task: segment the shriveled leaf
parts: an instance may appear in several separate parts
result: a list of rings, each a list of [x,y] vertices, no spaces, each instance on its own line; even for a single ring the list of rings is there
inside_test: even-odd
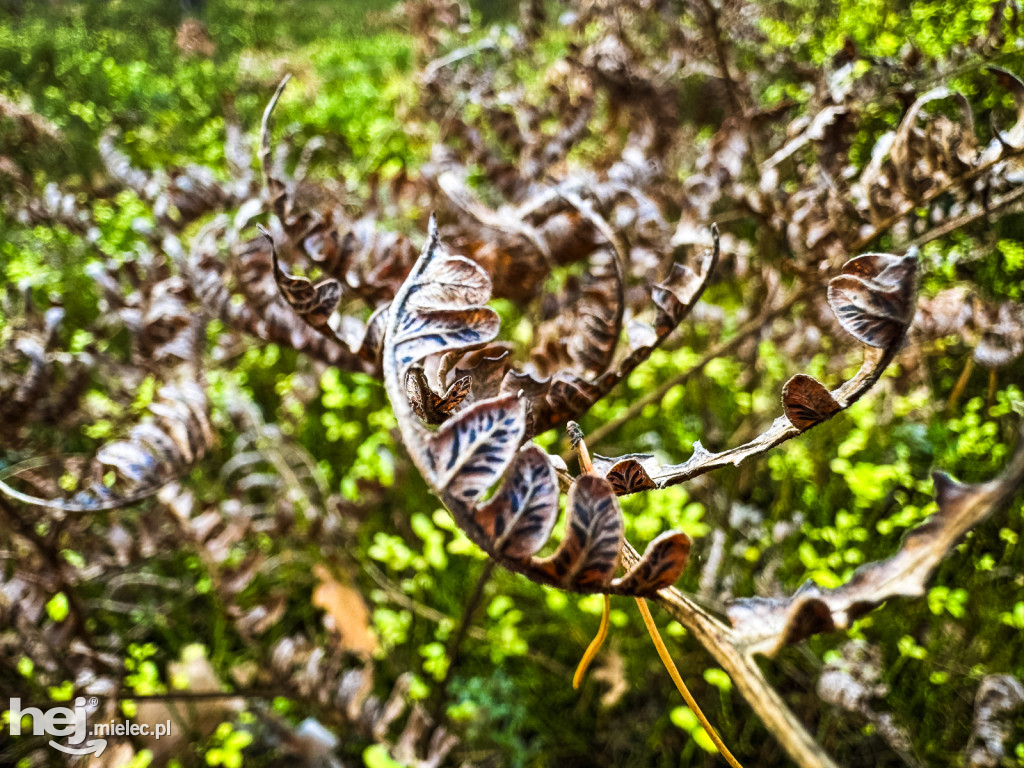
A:
[[[590,266],[583,276],[579,297],[570,310],[567,316],[572,325],[572,332],[567,345],[569,356],[582,372],[600,373],[610,364],[620,334],[623,312],[622,277],[619,263],[613,251],[603,248],[592,257]]]
[[[456,377],[470,376],[472,380],[471,392],[474,399],[481,399],[497,395],[502,381],[508,369],[508,361],[510,354],[509,349],[494,349],[488,347],[478,352],[472,352],[461,360],[455,368],[453,372]]]
[[[438,369],[437,378],[439,382],[443,383],[455,378],[471,376],[472,380],[471,395],[474,401],[498,395],[501,382],[508,370],[510,357],[514,346],[505,342],[498,342],[465,353],[455,352],[447,354],[441,359]]]
[[[169,482],[177,478],[202,457],[213,441],[213,434],[206,411],[207,403],[204,390],[195,381],[162,386],[149,410],[155,418],[132,427],[127,439],[111,441],[101,446],[92,460],[84,463],[75,456],[51,462],[31,459],[0,471],[0,493],[23,502],[66,512],[76,512],[118,508],[152,495]],[[22,476],[29,478],[38,468],[49,465],[57,467],[59,473],[73,480],[73,487],[65,488],[71,498],[48,498],[20,490],[12,484]]]
[[[656,325],[658,335],[663,336],[676,327],[689,313],[700,297],[717,262],[720,250],[720,238],[716,224],[712,226],[713,247],[703,254],[697,271],[682,263],[674,263],[668,278],[652,287],[652,299],[660,310]]]
[[[468,375],[457,380],[440,396],[431,387],[421,366],[412,366],[407,375],[407,391],[410,403],[417,416],[426,423],[436,425],[443,423],[456,411],[469,394],[472,379]]]
[[[431,260],[408,294],[408,306],[418,309],[447,308],[481,304],[489,299],[491,294],[491,283],[489,278],[478,264],[462,256],[439,255]]]
[[[384,336],[388,321],[389,303],[377,308],[368,319],[361,339],[353,346],[356,352],[362,359],[375,364],[379,363],[384,340]]]
[[[567,420],[572,416],[586,411],[596,400],[600,392],[595,385],[584,379],[567,372],[560,372],[554,377],[546,394],[546,399],[550,412],[549,419],[558,422]]]
[[[479,266],[465,258],[445,254],[441,250],[436,224],[432,218],[430,235],[418,261],[392,304],[385,340],[386,350],[384,361],[386,380],[396,379],[395,387],[405,388],[405,373],[410,366],[430,356],[484,345],[496,336],[500,323],[497,313],[481,304],[490,297],[490,280]]]
[[[842,410],[831,394],[822,384],[812,377],[804,374],[797,374],[788,381],[784,387],[782,397],[785,415],[796,428],[803,432],[829,419]]]
[[[657,465],[652,454],[636,454],[612,459],[596,455],[593,458],[595,470],[609,481],[618,495],[625,495],[657,487],[649,474],[645,462],[653,468]]]
[[[649,545],[638,563],[621,578],[613,582],[613,589],[623,594],[642,596],[652,596],[658,591],[673,585],[679,578],[686,566],[692,541],[684,532],[668,531],[661,534]]]
[[[476,523],[492,542],[491,549],[496,555],[519,559],[530,557],[540,549],[548,538],[557,519],[559,490],[555,471],[544,451],[533,444],[519,451],[508,472],[506,480],[494,497],[475,512]]]
[[[886,560],[867,564],[857,569],[848,582],[834,589],[822,589],[809,581],[789,598],[746,598],[733,601],[727,608],[736,644],[752,652],[772,656],[787,644],[797,642],[813,634],[847,628],[852,622],[884,601],[897,596],[919,596],[924,594],[927,581],[936,568],[966,533],[1014,495],[1024,483],[1024,432],[1022,428],[1017,450],[1004,471],[992,481],[973,485],[958,483],[942,473],[933,474],[939,510],[907,536],[898,552]]]
[[[505,471],[518,449],[525,432],[525,407],[523,402],[513,394],[478,402],[447,421],[429,440],[428,460],[432,469],[432,483],[445,498],[450,497],[462,503],[473,503],[498,481]]]
[[[314,285],[308,278],[290,275],[281,268],[276,246],[271,236],[264,229],[263,231],[270,243],[271,248],[274,277],[281,295],[293,310],[312,326],[320,331],[329,330],[328,321],[331,314],[338,305],[341,295],[341,284],[335,279],[326,279]]]
[[[418,310],[400,315],[395,330],[393,344],[399,365],[405,368],[432,355],[484,344],[492,340],[497,334],[500,322],[497,312],[487,307],[473,307],[465,309],[442,309]]]
[[[913,299],[916,288],[916,254],[899,257],[883,254],[868,254],[851,260],[843,268],[843,273],[830,281],[827,294],[829,303],[842,327],[862,343],[877,348],[891,348],[901,339],[913,316],[914,306]]]
[[[501,394],[522,392],[523,396],[528,400],[534,400],[546,394],[551,386],[551,380],[547,378],[539,378],[531,373],[509,370],[503,378],[499,390]]]
[[[568,374],[583,376],[595,376],[607,369],[611,362],[620,336],[623,316],[623,288],[620,264],[613,250],[603,247],[593,253],[586,270],[579,279],[569,278],[563,291],[557,300],[557,313],[554,319],[545,322],[537,332],[538,343],[531,353],[532,363],[538,370],[551,374],[561,371]]]
[[[604,591],[612,580],[619,560],[619,554],[623,533],[623,520],[613,489],[607,481],[594,475],[582,475],[575,483],[569,493],[567,505],[568,521],[566,535],[556,552],[549,559],[538,562],[538,570],[551,583],[562,588],[582,592]]]
[[[917,199],[929,191],[939,181],[938,176],[959,175],[973,165],[975,136],[973,115],[969,103],[963,95],[940,85],[919,96],[907,111],[896,133],[889,151],[892,165],[901,188],[912,199]],[[932,122],[932,129],[922,135],[917,125],[923,109],[929,103],[948,99],[954,100],[960,108],[961,120],[957,125],[943,115]],[[939,162],[940,157],[954,160],[953,164]]]

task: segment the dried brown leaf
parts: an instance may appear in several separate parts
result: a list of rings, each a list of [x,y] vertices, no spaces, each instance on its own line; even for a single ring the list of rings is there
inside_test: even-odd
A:
[[[733,627],[734,642],[752,652],[772,656],[787,644],[797,642],[813,634],[841,629],[882,602],[893,597],[923,595],[927,581],[935,569],[965,534],[1015,494],[1024,482],[1024,432],[1022,428],[1020,442],[1014,455],[1002,473],[990,482],[971,485],[958,483],[942,472],[933,474],[939,510],[920,526],[908,534],[899,551],[887,560],[867,564],[858,569],[847,583],[837,588],[824,590],[809,582],[788,598],[742,598],[729,603],[727,612]]]
[[[367,656],[372,655],[377,648],[377,640],[372,628],[370,614],[362,595],[353,587],[340,583],[323,564],[316,564],[313,569],[313,574],[319,583],[312,594],[312,605],[325,611],[324,622],[328,629],[338,634],[340,649]]]
[[[618,564],[623,531],[623,522],[614,491],[606,480],[595,475],[584,475],[577,479],[569,493],[567,505],[568,519],[566,535],[556,552],[548,559],[538,562],[536,567],[549,583],[571,591],[588,592],[606,591]]]
[[[475,514],[475,522],[490,541],[488,550],[498,556],[521,559],[534,555],[548,539],[556,521],[558,512],[558,484],[554,468],[543,451],[535,445],[528,445],[518,453],[509,470],[507,479],[492,499],[478,509]]]
[[[782,397],[785,415],[796,428],[803,432],[829,419],[843,409],[822,384],[812,377],[804,374],[798,374],[790,379],[784,387]]]

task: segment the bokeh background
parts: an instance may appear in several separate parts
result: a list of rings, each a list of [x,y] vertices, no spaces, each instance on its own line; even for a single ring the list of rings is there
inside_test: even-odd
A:
[[[921,242],[921,305],[907,345],[881,383],[851,410],[761,458],[685,485],[624,499],[627,536],[644,543],[671,526],[695,537],[690,566],[678,586],[715,611],[733,597],[789,594],[809,578],[825,588],[843,584],[858,566],[893,554],[905,534],[934,512],[933,467],[974,483],[997,475],[1013,448],[1024,411],[1024,216],[1001,198],[1021,184],[1016,149],[983,186],[952,174],[857,251],[858,234],[829,213],[822,238],[811,231],[821,212],[799,194],[859,178],[919,95],[942,85],[965,96],[924,110],[958,127],[969,104],[972,133],[951,128],[915,161],[925,178],[939,179],[942,153],[988,147],[998,126],[1012,126],[1021,95],[985,67],[1024,74],[1016,3],[871,1],[556,3],[329,2],[325,1],[2,0],[0,25],[0,470],[43,456],[16,487],[39,498],[72,498],[88,471],[80,461],[159,415],[167,382],[192,377],[204,415],[177,419],[194,453],[164,462],[160,490],[114,510],[63,512],[0,495],[0,693],[37,703],[101,695],[106,718],[175,719],[173,740],[119,739],[89,765],[678,766],[721,764],[661,666],[630,600],[613,600],[611,637],[579,693],[570,675],[597,626],[602,598],[570,596],[487,566],[410,466],[379,379],[323,356],[204,302],[189,271],[198,243],[243,286],[257,221],[274,229],[257,150],[261,116],[283,75],[292,75],[274,114],[271,154],[303,210],[337,209],[358,225],[369,255],[422,245],[431,209],[477,251],[429,168],[454,154],[466,185],[496,210],[511,200],[500,163],[522,172],[524,152],[508,132],[558,135],[558,98],[592,98],[591,111],[566,147],[533,173],[531,190],[570,176],[600,179],[639,135],[660,124],[643,151],[663,165],[652,196],[674,239],[669,252],[637,255],[633,286],[663,278],[666,259],[686,257],[716,220],[723,232],[723,265],[700,305],[669,343],[580,420],[588,434],[614,423],[590,449],[611,456],[640,450],[681,462],[697,440],[715,449],[748,440],[778,415],[782,383],[800,371],[836,384],[859,365],[859,349],[832,324],[821,291],[755,329],[719,358],[702,360],[794,285],[834,274],[844,257]],[[1011,682],[996,717],[1005,735],[1003,762],[975,762],[981,682],[994,675],[1024,677],[1024,508],[1019,495],[951,551],[922,599],[892,599],[842,632],[816,636],[763,663],[765,673],[826,750],[844,765],[1024,765],[1024,715]],[[784,753],[696,640],[663,613],[657,616],[684,678],[744,765],[789,765]],[[498,299],[506,340],[523,356],[580,265],[556,263],[532,295]],[[87,764],[3,729],[0,765]],[[801,136],[800,161],[776,186],[789,201],[760,211],[767,158]],[[344,312],[363,323],[392,285],[362,269]],[[821,690],[822,678],[838,670],[854,682],[846,699]],[[181,331],[203,316],[194,358],[173,346]],[[809,135],[812,118],[839,104],[850,118]],[[287,259],[315,277],[327,268],[293,250]],[[552,429],[537,440],[554,453],[566,449],[562,432]],[[223,300],[236,308],[253,299],[242,289]],[[447,67],[464,80],[430,80]]]

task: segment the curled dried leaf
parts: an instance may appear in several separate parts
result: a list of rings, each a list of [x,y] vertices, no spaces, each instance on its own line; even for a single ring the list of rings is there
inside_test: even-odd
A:
[[[699,299],[717,262],[720,251],[720,238],[717,225],[712,224],[711,231],[714,246],[703,253],[697,271],[685,264],[674,263],[669,276],[666,280],[655,285],[652,291],[652,299],[659,309],[656,327],[659,337],[663,337],[682,322]]]
[[[607,481],[595,475],[583,475],[577,479],[569,493],[567,505],[568,519],[566,535],[556,552],[548,559],[538,562],[536,567],[549,583],[571,591],[588,592],[607,591],[618,564],[623,531],[623,522],[614,491]]]
[[[658,488],[684,482],[697,476],[728,465],[737,465],[778,445],[856,402],[877,380],[895,355],[912,319],[915,304],[917,253],[913,250],[903,257],[884,254],[867,254],[845,263],[841,274],[830,282],[828,292],[829,301],[843,327],[866,345],[864,363],[856,375],[831,392],[809,377],[795,377],[784,392],[783,403],[786,413],[776,419],[767,430],[746,444],[717,453],[709,451],[696,441],[690,458],[681,464],[659,467],[647,462],[645,468]]]
[[[580,299],[575,305],[578,324],[568,343],[569,357],[585,372],[600,373],[611,363],[620,334],[623,314],[622,277],[619,262],[613,253],[605,249],[598,252],[599,258],[595,257],[582,282]]]
[[[127,439],[109,442],[100,448],[91,462],[83,463],[71,457],[62,461],[31,459],[4,470],[0,475],[0,493],[24,503],[65,512],[80,512],[119,508],[151,496],[168,483],[178,478],[202,457],[214,440],[207,412],[205,391],[195,381],[162,386],[149,409],[156,419],[133,426]],[[70,498],[47,498],[15,488],[10,482],[25,480],[54,491],[71,483]],[[51,465],[57,466],[60,482],[39,483],[34,470]]]
[[[652,288],[652,300],[657,308],[656,326],[633,322],[630,328],[630,350],[622,360],[591,381],[568,371],[557,372],[543,399],[538,396],[531,398],[535,407],[533,432],[543,431],[578,417],[609,392],[633,370],[644,362],[690,312],[704,291],[719,257],[720,241],[717,227],[712,225],[712,247],[705,250],[700,257],[696,269],[679,263],[674,264],[669,278]]]
[[[475,512],[476,524],[490,540],[487,549],[496,555],[519,559],[527,558],[535,554],[549,538],[558,515],[558,484],[554,469],[545,453],[538,446],[530,445],[519,451],[510,469],[508,478],[493,498]]]
[[[938,565],[953,549],[963,535],[1013,496],[1024,483],[1024,432],[1023,428],[1016,452],[1002,474],[989,482],[971,485],[959,483],[942,473],[933,474],[939,510],[906,537],[900,549],[889,559],[860,566],[847,583],[833,589],[822,589],[809,581],[788,598],[742,598],[729,604],[727,613],[733,626],[734,643],[752,653],[774,655],[783,647],[817,633],[847,628],[853,621],[886,600],[899,596],[919,596],[924,594],[927,581]]]
[[[831,394],[822,384],[812,377],[804,374],[798,374],[790,379],[783,388],[782,398],[785,415],[796,428],[803,432],[829,419],[842,410]]]
[[[650,597],[660,590],[671,586],[678,580],[686,566],[692,541],[684,532],[668,531],[661,534],[649,545],[638,563],[621,578],[612,583],[613,588],[619,593],[644,597]]]
[[[507,372],[511,350],[507,344],[492,344],[459,357],[451,371],[454,376],[460,378],[468,375],[472,380],[472,398],[476,400],[496,396],[499,392],[502,380]],[[439,371],[439,379],[444,372],[445,360],[442,360],[442,365]]]
[[[902,337],[913,316],[917,266],[916,253],[909,253],[902,257],[885,254],[868,254],[855,258],[844,265],[841,275],[831,280],[828,287],[828,301],[843,329],[865,345],[886,349],[892,348]]]
[[[330,336],[334,336],[328,324],[329,317],[337,307],[341,297],[341,287],[339,281],[332,279],[325,279],[314,285],[310,280],[304,277],[290,275],[281,268],[276,246],[268,232],[261,229],[270,243],[275,281],[282,296],[292,309],[310,325],[317,330]]]
[[[461,402],[472,382],[472,372],[457,380],[443,398],[430,388],[422,361],[439,356],[439,379],[443,382],[458,359],[471,363],[471,372],[484,367],[490,390],[504,366],[505,349],[492,359],[483,345],[497,332],[495,315],[479,303],[488,300],[487,278],[473,262],[441,253],[434,225],[422,256],[392,303],[382,356],[385,381],[406,446],[419,470],[471,539],[505,566],[541,583],[586,593],[650,594],[670,584],[684,568],[690,540],[678,533],[665,534],[653,543],[640,566],[618,581],[614,581],[623,534],[623,519],[610,481],[590,473],[578,479],[569,491],[567,534],[554,554],[545,560],[534,557],[550,534],[558,514],[558,477],[552,460],[536,445],[520,449],[528,428],[527,400],[521,396],[526,388],[541,394],[572,392],[575,385],[593,386],[564,374],[551,385],[528,374],[506,373],[499,394],[454,411],[455,400]],[[638,462],[632,470],[622,467],[623,481],[633,487],[644,483],[644,468]],[[416,415],[430,422],[433,408],[441,427],[431,434]],[[494,496],[484,504],[479,501],[496,485]],[[452,410],[443,412],[448,395]]]
[[[593,456],[594,469],[609,481],[618,495],[624,495],[655,488],[656,484],[651,478],[646,465],[650,466],[653,470],[657,465],[653,454],[633,454],[612,459],[598,455]]]
[[[366,361],[379,365],[383,344],[385,331],[387,326],[389,305],[385,304],[375,309],[367,321],[361,338],[353,347],[358,355]]]
[[[412,366],[407,375],[407,392],[410,403],[417,416],[427,424],[438,425],[447,420],[465,400],[470,391],[472,379],[469,375],[456,380],[442,395],[437,394],[430,385],[422,366]]]
[[[451,498],[465,504],[473,504],[500,479],[517,451],[525,433],[525,404],[513,394],[478,402],[458,414],[457,418],[449,419],[427,442],[432,482],[445,499]]]

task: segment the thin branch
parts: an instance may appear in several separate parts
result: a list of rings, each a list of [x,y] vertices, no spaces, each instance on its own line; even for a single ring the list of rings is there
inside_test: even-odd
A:
[[[874,225],[872,231],[859,238],[848,247],[849,252],[859,251],[890,230],[895,224],[921,206],[929,204],[939,197],[956,189],[965,187],[967,183],[979,177],[999,163],[1024,152],[1024,148],[1007,153],[1002,153],[996,159],[977,167],[958,177],[952,179],[946,184],[933,189],[918,199],[910,201],[901,211],[893,214]],[[966,216],[959,219],[963,221],[957,228],[973,221]],[[932,237],[921,242],[908,244],[907,249],[914,244],[922,244],[936,238]],[[1019,193],[1019,189],[1006,197]],[[991,211],[996,209],[990,206],[987,210]]]
[[[914,247],[919,247],[927,243],[945,236],[969,225],[1013,204],[1024,197],[1024,186],[1021,186],[978,211],[949,220],[934,228],[902,247],[900,251],[906,251]]]
[[[483,598],[485,586],[492,576],[497,562],[489,558],[485,563],[475,585],[472,593],[464,607],[458,628],[447,644],[446,653],[449,663],[444,677],[437,690],[437,695],[431,710],[431,719],[436,722],[440,722],[443,711],[447,698],[447,691],[460,657],[460,650],[471,626],[474,615]]]
[[[804,725],[789,708],[764,677],[752,656],[740,652],[731,641],[731,630],[715,617],[673,587],[658,593],[654,600],[694,635],[724,669],[750,706],[800,768],[839,768],[816,742]],[[632,567],[639,562],[639,554],[628,542],[624,542],[622,553],[624,566]]]
[[[744,324],[730,340],[719,344],[706,352],[696,364],[673,377],[656,389],[632,402],[629,407],[616,418],[601,425],[590,433],[588,442],[593,445],[614,432],[624,424],[635,419],[647,405],[660,402],[671,389],[683,383],[704,369],[712,360],[732,352],[750,336],[763,329],[766,324],[789,311],[800,301],[809,296],[816,286],[806,286],[797,291],[779,306],[761,314]],[[573,452],[568,451],[561,457],[567,460]]]
[[[713,43],[718,66],[725,84],[731,107],[735,114],[743,114],[743,108],[738,93],[738,86],[730,71],[726,49],[719,20],[719,13],[710,0],[699,0],[706,15],[706,22],[709,34]]]

